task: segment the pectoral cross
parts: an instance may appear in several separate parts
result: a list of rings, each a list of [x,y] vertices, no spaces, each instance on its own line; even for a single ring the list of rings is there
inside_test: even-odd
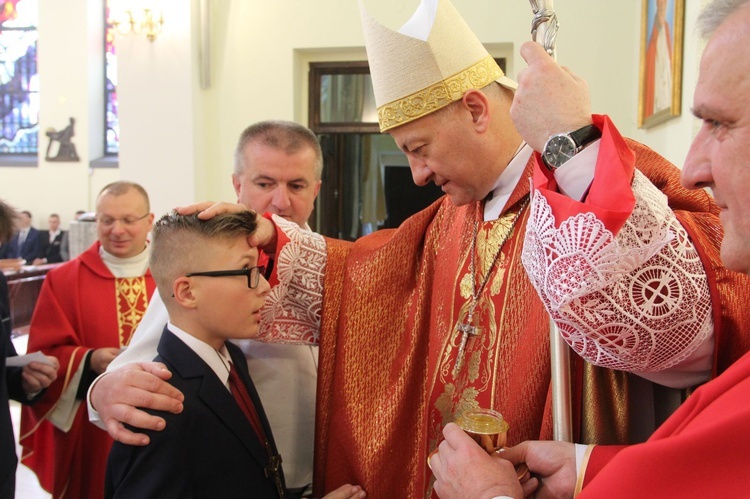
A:
[[[264,471],[266,477],[274,480],[278,492],[279,498],[283,499],[285,496],[285,490],[279,471],[282,460],[280,455],[276,454],[273,454],[270,444],[267,444],[266,448],[269,456],[269,462]]]
[[[466,322],[457,324],[456,328],[462,335],[461,342],[460,342],[456,360],[453,374],[455,379],[458,375],[462,365],[466,346],[470,336],[476,336],[480,334],[481,328],[473,325],[473,308],[468,314]]]

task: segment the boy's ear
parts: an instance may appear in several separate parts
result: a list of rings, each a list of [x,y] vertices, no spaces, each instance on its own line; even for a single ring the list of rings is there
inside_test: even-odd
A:
[[[186,277],[180,277],[173,282],[172,290],[175,301],[181,306],[185,308],[195,308],[197,305],[197,298],[193,292],[190,279]]]

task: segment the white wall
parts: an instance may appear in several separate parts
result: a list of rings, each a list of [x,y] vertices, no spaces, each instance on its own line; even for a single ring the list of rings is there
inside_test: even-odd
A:
[[[139,182],[149,192],[153,212],[158,216],[177,206],[192,203],[195,197],[196,148],[201,139],[202,129],[195,124],[200,122],[201,96],[197,87],[197,45],[194,39],[192,23],[192,4],[183,0],[164,0],[162,4],[165,23],[162,33],[152,42],[142,35],[116,36],[116,47],[118,58],[118,91],[120,127],[120,150],[119,159],[121,179]]]
[[[238,134],[250,123],[268,118],[291,119],[307,125],[307,62],[315,60],[364,60],[364,51],[357,0],[208,0],[211,11],[211,87],[202,90],[199,85],[199,0],[162,0],[165,22],[163,33],[152,43],[138,35],[118,36],[121,143],[120,170],[88,169],[88,161],[101,155],[101,142],[94,132],[104,90],[96,88],[101,70],[101,54],[97,39],[102,26],[97,13],[100,0],[40,0],[39,66],[42,103],[40,130],[63,127],[71,115],[77,119],[75,140],[81,163],[44,163],[45,136],[40,137],[40,162],[37,168],[0,167],[0,197],[35,214],[35,225],[43,226],[49,212],[58,211],[66,225],[76,208],[93,209],[94,196],[105,183],[121,178],[141,182],[151,194],[154,211],[159,214],[177,205],[205,199],[235,200],[231,186],[232,156]],[[594,112],[610,114],[624,134],[646,143],[679,165],[684,160],[695,126],[689,112],[697,69],[698,47],[692,32],[699,5],[686,1],[685,58],[683,68],[683,116],[648,130],[637,130],[638,77],[641,1],[568,0],[556,3],[560,22],[558,60],[589,81]],[[529,38],[531,11],[526,0],[453,0],[454,5],[494,55],[508,55],[508,73],[513,77],[524,65],[517,48]],[[419,0],[363,0],[373,16],[396,29],[412,14]]]

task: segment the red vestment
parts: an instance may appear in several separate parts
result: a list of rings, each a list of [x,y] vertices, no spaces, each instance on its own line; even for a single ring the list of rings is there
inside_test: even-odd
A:
[[[70,430],[64,432],[48,420],[60,402],[61,395],[69,389],[76,389],[74,375],[78,371],[88,352],[98,348],[126,346],[147,307],[148,302],[155,289],[154,281],[147,270],[145,277],[115,278],[99,256],[100,243],[96,242],[77,258],[49,272],[46,277],[31,321],[28,352],[40,350],[45,354],[57,357],[60,363],[57,380],[50,386],[36,405],[25,410],[22,414],[20,441],[23,447],[22,462],[35,471],[43,488],[57,498],[103,497],[106,462],[112,440],[107,433],[88,422],[85,403],[78,403]]]
[[[498,221],[481,222],[482,207],[478,202],[457,208],[446,198],[408,219],[399,229],[374,233],[351,244],[328,239],[321,322],[315,480],[316,495],[345,483],[360,483],[371,497],[422,497],[431,492],[431,476],[426,465],[427,454],[436,447],[442,426],[466,407],[481,406],[499,410],[510,423],[509,446],[526,439],[551,439],[549,341],[548,316],[520,261],[529,209],[521,209],[529,192],[529,179],[534,166],[531,160]],[[668,202],[697,246],[708,277],[717,331],[723,322],[725,336],[717,337],[720,370],[749,348],[736,332],[748,322],[743,315],[748,303],[731,286],[747,285],[747,278],[720,268],[718,250],[721,234],[715,206],[705,192],[689,192],[680,186],[678,170],[645,146],[620,140],[620,146],[635,152],[635,166],[670,198]],[[581,368],[580,359],[574,359],[577,400],[574,404],[577,441],[628,442],[634,419],[628,374],[593,367]],[[474,313],[483,332],[468,344],[463,368],[455,378],[453,374],[459,338],[454,325],[464,320],[472,283],[469,267],[475,223],[480,223],[476,247],[478,277],[485,274],[501,243],[502,252]],[[593,199],[601,199],[608,186],[593,186]],[[602,167],[616,168],[617,157],[604,158],[614,163]],[[602,142],[615,140],[606,129]],[[518,210],[522,214],[515,225],[511,224]],[[724,350],[729,341],[739,349]]]
[[[578,497],[630,498],[635,497],[747,497],[750,477],[750,463],[745,453],[750,445],[750,354],[747,354],[717,378],[696,390],[680,408],[660,427],[646,443],[623,448],[594,447],[588,462],[582,493]]]

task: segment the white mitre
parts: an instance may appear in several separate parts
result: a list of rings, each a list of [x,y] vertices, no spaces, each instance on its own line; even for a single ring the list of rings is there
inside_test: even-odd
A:
[[[467,90],[481,88],[495,81],[510,89],[516,89],[517,84],[505,75],[453,6],[448,0],[423,0],[409,21],[397,32],[385,27],[373,19],[366,11],[363,2],[359,0],[364,35],[378,113],[379,125],[382,132],[417,119],[461,99]]]

